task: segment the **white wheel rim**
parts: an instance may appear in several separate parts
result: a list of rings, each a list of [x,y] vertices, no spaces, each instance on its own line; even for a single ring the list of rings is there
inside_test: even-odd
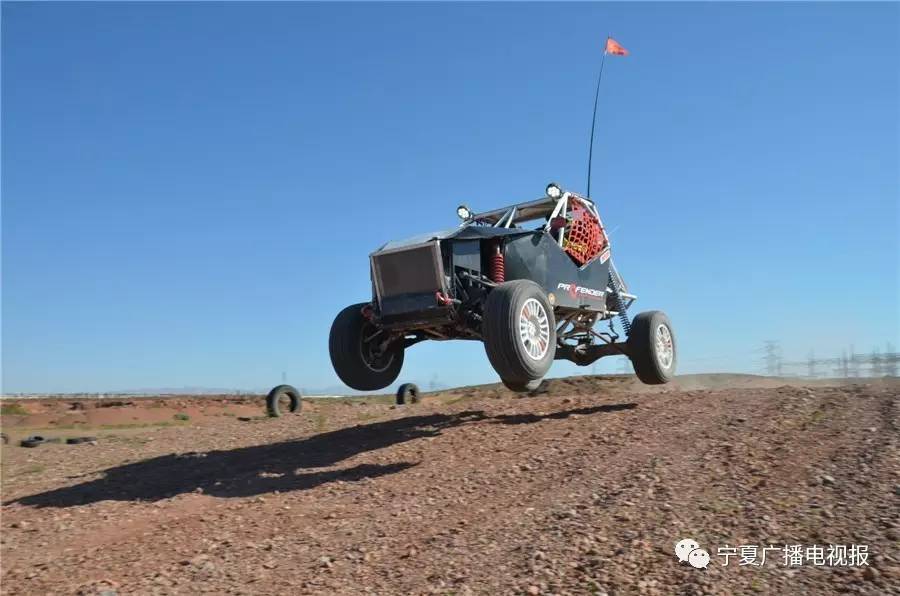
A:
[[[661,323],[657,328],[655,333],[656,351],[657,359],[660,366],[665,369],[671,368],[674,358],[674,344],[671,333],[667,325]]]
[[[550,328],[547,312],[539,301],[530,297],[523,305],[519,317],[519,337],[526,354],[533,360],[540,360],[546,355],[549,348]]]

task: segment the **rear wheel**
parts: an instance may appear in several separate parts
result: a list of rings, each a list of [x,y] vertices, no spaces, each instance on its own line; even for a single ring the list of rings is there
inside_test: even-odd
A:
[[[364,391],[383,389],[395,381],[403,365],[404,351],[402,340],[385,343],[386,338],[384,330],[378,328],[363,316],[362,309],[366,304],[362,303],[349,306],[339,313],[332,324],[329,339],[329,352],[335,372],[344,383],[353,389]]]
[[[677,359],[676,346],[674,334],[671,324],[667,316],[661,311],[649,311],[638,314],[632,322],[628,340],[628,351],[636,374],[641,381],[646,384],[664,384],[670,381],[674,376]]]
[[[534,282],[527,280],[514,280],[500,285],[493,289],[485,302],[482,332],[486,353],[493,367],[507,387],[515,391],[529,391],[536,387],[552,365],[556,349],[555,320],[552,309],[543,290]]]

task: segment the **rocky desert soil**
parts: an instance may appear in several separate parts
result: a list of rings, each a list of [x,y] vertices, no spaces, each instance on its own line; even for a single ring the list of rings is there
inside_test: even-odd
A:
[[[808,383],[748,377],[684,377],[664,388],[646,388],[625,377],[584,377],[554,380],[534,395],[517,396],[493,385],[427,395],[419,405],[393,406],[386,399],[309,400],[301,413],[265,420],[260,400],[217,398],[134,400],[100,408],[92,402],[27,402],[2,418],[12,442],[2,447],[2,594],[9,594],[483,594],[900,594],[900,443],[898,431],[898,379]],[[781,546],[867,545],[869,565],[785,565]],[[764,565],[724,564],[716,550],[740,545],[773,546]],[[96,443],[48,444],[28,450],[15,444],[37,426],[48,436],[96,435]],[[709,567],[699,570],[675,559],[674,544],[691,537],[711,554]]]

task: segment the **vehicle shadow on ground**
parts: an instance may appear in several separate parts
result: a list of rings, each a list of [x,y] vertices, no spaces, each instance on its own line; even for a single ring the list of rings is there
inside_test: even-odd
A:
[[[275,492],[304,490],[335,481],[357,481],[397,473],[417,465],[412,462],[381,464],[363,464],[340,470],[316,470],[334,465],[350,457],[416,439],[436,436],[446,429],[475,422],[522,424],[554,419],[634,408],[636,404],[617,404],[536,415],[506,415],[490,416],[481,411],[413,416],[344,428],[300,439],[228,450],[166,455],[107,469],[102,477],[79,484],[23,497],[6,502],[41,507],[68,507],[106,500],[129,501],[154,501],[196,491],[219,497],[243,497]]]

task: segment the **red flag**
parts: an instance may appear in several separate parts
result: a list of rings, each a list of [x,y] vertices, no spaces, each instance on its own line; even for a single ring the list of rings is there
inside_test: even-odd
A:
[[[605,50],[605,53],[622,56],[626,56],[630,53],[626,49],[613,39],[608,37]]]

